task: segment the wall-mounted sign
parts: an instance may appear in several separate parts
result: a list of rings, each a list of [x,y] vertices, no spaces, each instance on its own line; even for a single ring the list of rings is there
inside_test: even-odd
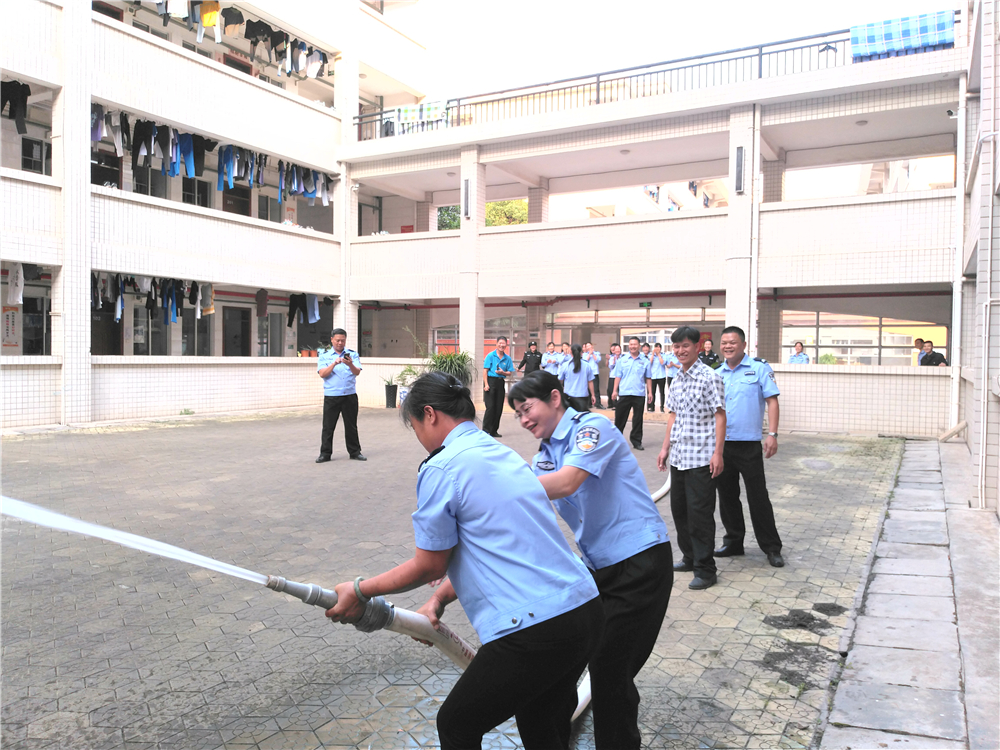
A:
[[[647,301],[645,302],[640,302],[638,306],[640,307],[638,308],[650,308],[652,307],[652,303],[651,301]]]

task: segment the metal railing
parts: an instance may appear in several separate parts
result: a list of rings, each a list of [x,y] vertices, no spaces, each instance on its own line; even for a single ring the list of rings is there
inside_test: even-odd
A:
[[[442,119],[424,122],[398,123],[394,108],[355,116],[359,141],[431,130],[479,124],[689,91],[743,83],[781,76],[847,66],[854,63],[851,52],[850,29],[668,61],[535,85],[448,100]]]

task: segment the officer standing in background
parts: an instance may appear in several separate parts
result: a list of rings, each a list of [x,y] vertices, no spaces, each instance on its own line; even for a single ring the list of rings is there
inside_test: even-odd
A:
[[[584,360],[589,363],[594,375],[593,380],[593,384],[595,399],[594,408],[603,409],[602,396],[600,389],[600,385],[599,370],[602,357],[601,353],[595,350],[591,342],[586,342],[583,348],[584,356]]]
[[[505,377],[513,374],[513,365],[511,357],[506,353],[508,342],[507,337],[502,336],[497,339],[496,349],[488,354],[484,362],[484,399],[486,410],[483,418],[482,429],[495,438],[502,437],[498,432],[504,404],[505,392]]]
[[[541,369],[542,355],[537,349],[537,342],[531,341],[527,350],[524,354],[520,363],[517,368],[519,372],[523,367],[525,375]]]
[[[608,408],[613,410],[616,406],[616,402],[613,397],[615,382],[614,370],[617,362],[621,355],[621,348],[619,344],[613,342],[609,348],[608,360],[609,380],[607,390]]]
[[[718,371],[725,385],[726,413],[726,437],[723,454],[724,468],[717,483],[720,515],[725,531],[723,546],[715,550],[716,558],[744,555],[745,525],[741,503],[739,482],[741,475],[747,490],[747,503],[755,536],[772,567],[783,567],[782,544],[776,528],[773,511],[766,485],[763,459],[772,457],[777,451],[777,434],[779,414],[778,397],[779,393],[771,367],[764,361],[751,358],[746,353],[745,331],[735,325],[724,329],[721,339],[721,348],[725,361]],[[761,445],[761,432],[765,402],[768,410],[768,434]]]
[[[648,412],[655,412],[656,394],[658,389],[660,394],[661,412],[664,412],[665,400],[666,363],[660,343],[656,343],[651,355],[650,364],[653,397],[648,406]]]
[[[698,356],[700,361],[704,364],[714,369],[718,367],[720,360],[719,356],[713,350],[713,341],[709,338],[703,342],[702,350]]]
[[[557,376],[559,372],[561,363],[561,354],[555,351],[555,343],[550,341],[547,345],[546,352],[542,355],[541,368],[547,372]]]
[[[629,340],[629,352],[618,358],[613,375],[616,380],[612,398],[616,402],[615,417],[615,426],[622,434],[629,417],[629,411],[632,410],[632,427],[629,438],[634,449],[642,450],[644,406],[652,400],[651,380],[649,379],[650,365],[648,357],[641,353],[639,339],[633,336]]]
[[[341,414],[344,418],[345,441],[350,460],[367,461],[361,451],[357,423],[359,408],[356,386],[356,377],[361,373],[360,358],[357,352],[346,348],[346,331],[338,327],[331,332],[331,348],[324,351],[319,355],[317,370],[324,383],[324,401],[321,449],[316,464],[331,461],[333,436]]]

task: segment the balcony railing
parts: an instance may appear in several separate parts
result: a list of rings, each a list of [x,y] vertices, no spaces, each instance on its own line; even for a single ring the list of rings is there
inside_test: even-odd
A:
[[[359,141],[417,132],[500,121],[520,117],[564,111],[605,104],[741,83],[800,73],[854,65],[849,28],[832,32],[668,61],[652,65],[629,68],[531,86],[448,100],[445,106],[433,108],[437,119],[414,122],[398,122],[395,108],[355,116]]]

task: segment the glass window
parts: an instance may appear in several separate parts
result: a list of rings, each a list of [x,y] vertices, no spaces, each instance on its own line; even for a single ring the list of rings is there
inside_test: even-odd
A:
[[[270,330],[269,327],[269,321],[267,316],[256,317],[257,323],[257,356],[262,357],[269,356],[269,348],[268,343]]]
[[[249,188],[240,186],[235,186],[232,188],[224,187],[222,211],[250,217],[250,192]]]
[[[816,326],[818,313],[809,311],[782,310],[782,326]]]
[[[210,187],[208,182],[194,178],[182,177],[182,199],[184,203],[209,208]]]
[[[281,206],[276,198],[265,195],[258,195],[258,218],[277,223],[281,223]]]
[[[135,305],[133,309],[133,355],[144,355],[168,356],[170,352],[169,339],[169,328],[163,321],[161,308],[159,307],[154,311],[146,310],[144,303]],[[188,309],[181,312],[188,313]],[[182,341],[182,353],[184,353]]]
[[[223,307],[223,356],[251,356],[251,309],[242,307]]]
[[[457,352],[459,347],[459,331],[457,326],[438,328],[434,330],[434,349],[435,353],[451,352]]]
[[[144,306],[136,305],[133,309],[133,355],[149,355],[150,334],[149,329],[149,313]]]
[[[285,316],[281,313],[271,312],[268,316],[270,329],[268,338],[269,342],[269,356],[283,356],[283,350],[285,326]]]
[[[91,184],[100,185],[107,187],[120,188],[121,184],[121,158],[114,153],[94,149],[91,153]]]
[[[195,320],[195,311],[193,307],[185,307],[182,311],[182,356],[210,356],[210,316],[204,316],[199,319]]]
[[[49,144],[45,144],[41,140],[29,138],[22,138],[21,159],[21,170],[32,172],[39,174],[51,174],[51,152]],[[46,171],[47,163],[50,169]]]
[[[787,170],[784,177],[783,200],[799,200],[899,193],[954,188],[955,156],[949,155],[923,157],[881,162]]]
[[[32,297],[24,296],[22,310],[23,315],[22,324],[22,354],[26,356],[33,355],[42,355],[47,356],[51,354],[51,332],[48,325],[47,314],[49,307],[49,300],[44,297]]]

